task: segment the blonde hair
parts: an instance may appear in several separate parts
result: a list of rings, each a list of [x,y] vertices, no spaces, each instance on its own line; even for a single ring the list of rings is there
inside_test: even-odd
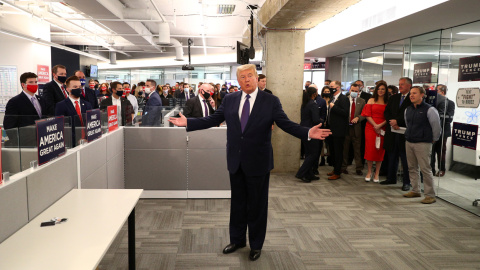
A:
[[[236,71],[237,78],[239,77],[239,73],[246,70],[253,70],[256,77],[258,77],[258,75],[256,69],[256,65],[252,64],[247,64],[240,66],[237,68],[237,73]]]

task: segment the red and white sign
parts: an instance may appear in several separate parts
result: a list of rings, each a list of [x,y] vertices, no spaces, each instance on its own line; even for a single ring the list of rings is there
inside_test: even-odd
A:
[[[111,132],[117,129],[118,127],[118,122],[117,109],[117,105],[107,106],[108,114],[107,112],[108,118],[108,131]]]
[[[43,65],[37,65],[37,71],[38,79],[38,83],[43,83],[48,82],[50,81],[50,77],[49,66]]]
[[[312,69],[312,64],[310,63],[304,63],[304,70],[308,70]]]

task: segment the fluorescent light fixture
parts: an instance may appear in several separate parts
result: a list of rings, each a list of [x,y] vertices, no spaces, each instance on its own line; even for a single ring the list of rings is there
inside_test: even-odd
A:
[[[463,35],[480,35],[480,32],[460,32],[456,34]]]
[[[75,53],[97,59],[103,61],[109,61],[109,59],[103,57],[98,55],[88,53],[78,50],[74,49],[64,46],[51,42],[38,38],[33,37],[21,34],[16,32],[0,29],[0,33],[23,39],[43,45],[57,48]]]
[[[233,13],[235,9],[235,5],[231,4],[221,4],[217,5],[217,14],[231,14]]]

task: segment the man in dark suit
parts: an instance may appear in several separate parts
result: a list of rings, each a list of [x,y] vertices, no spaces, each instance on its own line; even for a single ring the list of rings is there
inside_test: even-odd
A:
[[[213,89],[212,85],[208,83],[203,83],[200,87],[199,92],[198,90],[198,95],[186,101],[186,104],[184,109],[184,113],[185,117],[191,117],[196,118],[205,117],[213,114],[214,112],[213,105],[215,104],[212,97]]]
[[[264,91],[270,94],[272,94],[272,91],[268,90],[266,87],[267,79],[265,75],[263,74],[259,74],[258,79],[258,86],[259,90]]]
[[[441,125],[443,126],[442,130],[442,134],[439,140],[435,142],[432,148],[431,164],[433,175],[443,177],[445,174],[446,168],[445,163],[446,157],[446,144],[448,137],[451,137],[451,125],[455,112],[455,103],[451,100],[449,100],[446,96],[447,89],[446,85],[440,84],[437,87],[437,93],[436,108],[439,114],[440,120]],[[439,170],[436,174],[436,170],[435,165],[436,161],[436,157],[438,162]]]
[[[403,76],[399,81],[399,93],[394,95],[389,98],[388,103],[385,109],[384,115],[387,122],[384,140],[384,148],[388,154],[388,171],[387,180],[380,182],[381,185],[397,184],[397,173],[399,158],[401,159],[403,170],[403,183],[402,190],[407,192],[410,188],[410,180],[408,171],[408,164],[406,154],[404,130],[402,134],[401,129],[406,127],[404,115],[406,108],[410,106],[411,104],[409,93],[412,86],[412,79]]]
[[[66,67],[62,65],[57,65],[52,68],[52,72],[53,80],[49,82],[44,85],[43,92],[42,96],[44,97],[46,103],[47,109],[47,115],[51,116],[55,115],[55,107],[57,103],[64,100],[68,98],[68,94],[66,88],[64,84],[67,78],[67,74]]]
[[[350,146],[352,146],[354,154],[356,170],[356,175],[362,175],[363,165],[361,157],[361,143],[362,133],[361,122],[366,118],[361,115],[363,109],[365,105],[365,101],[359,97],[359,86],[355,83],[350,86],[349,105],[350,103],[349,112],[349,123],[346,134],[345,138],[343,156],[342,169],[341,167],[342,173],[348,174],[347,168],[348,164]]]
[[[81,100],[80,97],[82,94],[82,88],[79,77],[74,76],[70,76],[66,81],[66,89],[69,94],[69,98],[65,99],[57,104],[55,108],[55,116],[64,116],[71,117],[72,137],[72,144],[74,148],[80,140],[84,139],[84,130],[82,129],[81,135],[77,136],[76,135],[75,129],[85,127],[85,121],[84,117],[87,110],[91,110],[92,108],[91,104],[85,100]]]
[[[366,119],[365,119],[361,121],[361,147],[360,145],[362,164],[366,163],[365,162],[364,156],[365,148],[365,129],[367,121]],[[359,86],[360,93],[359,97],[365,101],[365,104],[367,104],[369,99],[372,97],[372,94],[368,92],[364,91],[364,83],[362,80],[358,80],[354,83]],[[384,162],[382,165],[385,163],[386,164],[388,163]]]
[[[335,180],[340,178],[343,159],[343,154],[344,142],[347,131],[349,121],[349,111],[350,103],[348,98],[342,94],[341,87],[341,82],[337,81],[332,81],[330,85],[330,92],[333,93],[332,99],[329,105],[329,126],[332,131],[332,135],[329,140],[330,154],[334,163],[334,170],[327,174],[329,176],[328,180]]]
[[[35,121],[40,119],[46,115],[46,105],[43,98],[35,94],[38,89],[37,80],[37,76],[35,73],[27,72],[20,75],[20,81],[23,92],[11,98],[6,104],[5,115],[3,122],[3,126],[9,138],[10,139],[6,142],[6,146],[18,146],[19,142],[18,138],[21,137],[20,146],[35,146],[36,142],[35,129],[22,129],[20,136],[19,135],[17,129],[18,128],[35,125]],[[28,133],[30,130],[32,134]]]
[[[161,117],[162,119],[161,110],[163,105],[162,100],[158,92],[155,91],[156,87],[156,82],[150,79],[145,82],[145,87],[149,89],[153,89],[148,96],[148,100],[146,104],[143,112],[142,121],[142,126],[157,126],[161,124]]]
[[[106,111],[109,106],[115,105],[121,108],[117,108],[117,112],[120,111],[120,115],[121,121],[118,122],[124,127],[127,123],[131,123],[134,116],[134,110],[132,105],[128,99],[122,97],[123,93],[123,86],[121,82],[116,81],[111,83],[112,95],[109,97],[101,101],[100,109]]]
[[[318,106],[320,115],[319,114],[320,119],[320,123],[324,125],[322,126],[325,127],[325,122],[327,119],[327,110],[328,106],[326,102],[326,100],[321,97],[321,93],[319,92],[315,100],[315,102]],[[323,148],[324,141],[320,140],[319,143],[319,148],[318,153],[320,153]],[[318,93],[318,86],[315,84],[311,84],[310,87],[314,87],[317,91]],[[320,157],[320,155],[318,155],[318,159],[317,159],[315,164],[319,165]],[[318,169],[314,169],[314,174],[317,175],[319,174]]]
[[[268,201],[268,189],[270,172],[273,168],[273,151],[271,143],[271,127],[274,122],[283,130],[296,137],[304,139],[308,137],[315,139],[323,139],[331,133],[327,130],[319,129],[320,125],[311,128],[303,127],[289,120],[287,116],[283,111],[280,101],[276,96],[258,90],[257,85],[258,78],[255,65],[250,64],[237,67],[237,79],[241,85],[242,91],[226,95],[222,104],[213,115],[203,118],[186,118],[181,113],[179,118],[170,118],[170,122],[177,126],[185,126],[188,131],[199,130],[217,126],[225,120],[227,124],[227,164],[230,175],[231,191],[231,207],[229,231],[230,235],[230,244],[225,247],[223,251],[224,255],[246,246],[246,232],[248,227],[249,242],[251,248],[249,259],[253,261],[260,257],[266,233]]]
[[[195,95],[191,89],[190,88],[188,83],[179,84],[182,86],[183,84],[183,88],[180,89],[180,91],[177,96],[178,99],[183,99],[188,100],[191,98],[195,97]]]
[[[80,79],[81,84],[82,88],[82,95],[79,97],[83,100],[87,101],[91,104],[93,109],[95,109],[99,108],[98,100],[96,96],[95,91],[86,86],[85,87],[86,82],[84,73],[82,71],[78,70],[73,74],[76,76]]]
[[[179,99],[177,98],[182,98],[179,96],[183,95],[184,89],[183,90],[184,83],[182,82],[176,84],[176,89],[174,93],[174,98]]]

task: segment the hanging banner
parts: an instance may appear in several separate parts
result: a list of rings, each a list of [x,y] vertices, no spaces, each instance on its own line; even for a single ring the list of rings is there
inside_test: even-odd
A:
[[[476,150],[477,141],[478,133],[478,125],[474,125],[454,122],[453,125],[452,144],[457,146],[464,147],[470,149]]]
[[[475,56],[471,57],[461,58],[459,60],[459,67],[458,80],[459,82],[472,81],[476,81],[480,80],[480,56]]]
[[[38,152],[38,164],[41,165],[46,163],[56,158],[65,154],[66,150],[65,146],[64,133],[64,116],[58,116],[58,117],[41,120],[36,121],[37,138]]]
[[[49,66],[45,65],[37,65],[37,69],[38,83],[45,83],[50,81],[50,79]]]
[[[431,83],[432,71],[432,62],[426,62],[428,63],[423,63],[415,64],[414,67],[413,83]]]
[[[108,115],[108,131],[111,132],[117,129],[118,127],[118,122],[117,107],[116,105],[112,105],[107,107]]]
[[[87,141],[90,142],[99,138],[102,136],[102,131],[100,117],[101,119],[101,114],[99,109],[94,109],[96,110],[90,110],[86,111],[86,123]]]
[[[480,88],[459,88],[457,92],[456,101],[456,105],[461,108],[477,108],[479,107],[480,99]]]

